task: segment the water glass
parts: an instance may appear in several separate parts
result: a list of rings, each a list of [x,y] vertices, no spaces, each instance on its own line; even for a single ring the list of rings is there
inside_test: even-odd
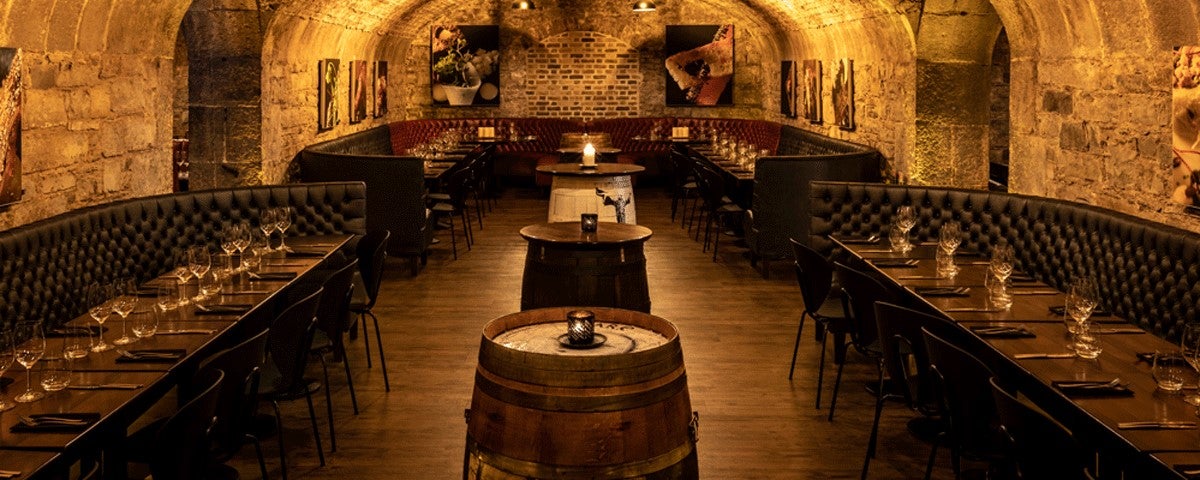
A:
[[[1081,325],[1087,322],[1098,303],[1099,299],[1095,282],[1090,277],[1077,277],[1071,281],[1066,297],[1065,312],[1067,317],[1073,320],[1077,325]]]
[[[897,207],[895,215],[895,223],[903,230],[906,239],[910,230],[915,227],[917,220],[916,214],[914,208],[908,205],[902,205]]]
[[[70,385],[71,373],[71,360],[62,356],[46,357],[42,359],[40,384],[43,389],[48,392],[57,392],[65,389]]]
[[[0,378],[15,362],[15,355],[12,332],[0,331]],[[0,392],[0,412],[15,408],[16,404],[3,397],[3,392]]]
[[[907,236],[904,230],[897,225],[893,224],[888,231],[888,236],[892,252],[902,253],[906,253],[911,250],[912,246],[907,240]]]
[[[116,296],[111,303],[112,305],[113,313],[117,313],[121,318],[122,329],[121,330],[121,336],[113,341],[113,345],[128,345],[134,343],[137,339],[128,334],[127,321],[129,314],[133,312],[136,308],[138,301],[135,281],[131,278],[120,278],[113,283],[113,290]]]
[[[1088,359],[1094,359],[1098,357],[1102,351],[1102,346],[1099,339],[1099,336],[1094,333],[1090,324],[1084,323],[1079,326],[1076,333],[1072,334],[1072,347],[1075,353],[1079,358]]]
[[[992,308],[1007,310],[1013,305],[1013,298],[1008,288],[1011,286],[1011,281],[1007,279],[1001,279],[989,271],[985,275],[985,287],[988,292],[988,300]]]
[[[76,330],[72,330],[64,335],[63,356],[70,360],[86,358],[90,352],[93,345],[90,326],[86,326]]]
[[[103,326],[108,317],[112,314],[112,307],[110,303],[114,296],[111,284],[92,283],[86,289],[85,297],[87,302],[89,315],[96,321],[100,329],[97,340],[91,347],[91,351],[96,352],[103,352],[113,348],[105,342],[103,334]]]
[[[1158,389],[1173,394],[1181,392],[1189,369],[1186,362],[1177,354],[1173,352],[1163,352],[1157,351],[1153,353],[1152,362],[1152,375],[1157,385]]]
[[[157,331],[160,317],[163,313],[158,310],[154,310],[147,312],[138,312],[133,315],[131,324],[131,328],[135,336],[140,339],[153,337]]]
[[[936,268],[937,276],[941,278],[954,278],[960,270],[956,265],[954,261],[954,255],[952,251],[948,251],[940,248],[935,252]]]
[[[222,279],[220,273],[214,271],[202,276],[199,280],[199,291],[197,296],[193,300],[200,301],[205,300],[213,297],[221,291],[221,285]]]
[[[1188,363],[1194,371],[1200,371],[1200,322],[1192,322],[1184,325],[1180,338],[1180,348],[1179,352],[1182,359]],[[1186,403],[1200,407],[1200,394],[1194,391],[1183,397]]]

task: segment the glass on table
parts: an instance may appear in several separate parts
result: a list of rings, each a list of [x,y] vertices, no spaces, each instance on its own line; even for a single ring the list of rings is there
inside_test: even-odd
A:
[[[908,242],[906,234],[902,228],[895,224],[890,226],[888,233],[888,237],[891,250],[897,253],[908,253],[912,248],[912,244]]]
[[[201,279],[208,273],[212,266],[211,254],[206,246],[193,246],[188,249],[188,269],[197,279]],[[197,301],[203,298],[199,294],[191,300]]]
[[[1186,362],[1179,355],[1174,352],[1155,351],[1151,359],[1152,375],[1159,390],[1173,394],[1181,392],[1184,385],[1188,367]]]
[[[999,279],[993,272],[989,271],[985,273],[985,288],[988,293],[988,299],[989,305],[993,308],[1007,311],[1013,305],[1013,298],[1009,290],[1011,286],[1011,280],[1007,279]]]
[[[906,240],[912,228],[914,228],[917,222],[917,218],[915,210],[911,205],[901,205],[897,207],[895,214],[895,224],[903,230]]]
[[[192,300],[199,302],[209,299],[220,293],[222,278],[219,272],[214,270],[200,277],[198,283],[198,295]]]
[[[131,328],[135,336],[139,339],[149,338],[155,336],[160,321],[160,317],[165,314],[156,308],[146,312],[138,312],[133,315]]]
[[[0,331],[0,379],[15,362],[15,353],[13,341],[13,332]],[[15,407],[16,404],[6,399],[1,390],[0,393],[0,412],[6,411]]]
[[[43,390],[47,392],[57,392],[65,389],[70,385],[71,371],[71,360],[63,355],[61,356],[46,356],[42,360],[40,384]]]
[[[28,403],[44,398],[44,393],[32,389],[32,367],[43,357],[46,347],[46,342],[42,326],[36,323],[25,323],[17,326],[15,330],[16,334],[14,341],[16,345],[14,349],[16,362],[26,368],[26,391],[13,399],[19,403]]]
[[[138,301],[136,294],[136,282],[131,278],[121,278],[113,282],[113,290],[115,297],[111,303],[112,307],[112,311],[120,316],[122,321],[121,336],[113,341],[113,344],[121,346],[131,344],[137,341],[137,338],[129,335],[127,321],[129,314],[133,312],[136,308]]]
[[[280,234],[280,243],[279,250],[286,252],[291,250],[286,246],[285,239],[286,232],[293,222],[293,208],[284,206],[286,207],[278,207],[276,211],[275,224],[275,228]]]
[[[1098,295],[1095,283],[1090,277],[1076,277],[1070,283],[1066,297],[1064,309],[1066,314],[1068,330],[1073,332],[1070,320],[1075,323],[1074,330],[1077,330],[1088,321],[1098,303]]]
[[[88,312],[90,317],[99,324],[99,329],[96,342],[89,348],[94,352],[103,352],[111,349],[113,347],[105,342],[103,333],[104,331],[103,326],[108,317],[113,313],[112,303],[114,296],[111,284],[92,283],[86,289],[85,297],[86,301],[89,306]]]
[[[1085,359],[1096,359],[1102,352],[1102,346],[1098,335],[1093,330],[1090,324],[1084,323],[1077,329],[1076,333],[1071,335],[1072,342],[1071,346],[1077,357]]]
[[[263,233],[266,240],[266,246],[269,251],[270,249],[270,243],[271,233],[275,230],[277,221],[276,218],[276,210],[273,208],[264,208],[260,211],[259,228]]]
[[[1187,362],[1192,368],[1194,372],[1200,372],[1200,322],[1192,322],[1184,325],[1180,338],[1180,348],[1179,353],[1183,361]],[[1186,403],[1200,407],[1200,392],[1194,391],[1183,397]]]
[[[71,360],[86,358],[90,352],[93,344],[90,325],[63,333],[63,356]]]
[[[176,299],[182,295],[177,291],[181,288],[177,280],[172,278],[160,279],[155,289],[156,290],[155,305],[156,309],[160,311],[166,311],[174,309],[180,305]]]

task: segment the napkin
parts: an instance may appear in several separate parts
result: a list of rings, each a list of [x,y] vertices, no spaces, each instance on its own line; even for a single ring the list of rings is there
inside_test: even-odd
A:
[[[1065,316],[1065,306],[1059,305],[1049,307],[1049,311],[1053,314]],[[1112,315],[1111,313],[1098,307],[1093,310],[1091,317],[1106,316]]]
[[[245,313],[251,309],[254,305],[246,304],[224,304],[204,305],[196,304],[195,315],[219,315],[240,314]]]
[[[916,268],[918,265],[918,261],[914,259],[903,260],[897,259],[877,259],[870,262],[875,266],[882,268]]]
[[[1061,381],[1053,381],[1052,385],[1063,393],[1068,396],[1085,396],[1089,397],[1096,396],[1131,396],[1135,393],[1123,384],[1112,385],[1107,381],[1084,381],[1065,380]]]
[[[919,287],[914,289],[916,293],[923,296],[936,297],[964,297],[969,296],[970,289],[967,287]]]
[[[1034,333],[1022,327],[1008,327],[986,326],[969,327],[976,335],[982,338],[1033,338],[1037,336]]]
[[[1160,358],[1166,358],[1178,363],[1183,364],[1185,361],[1183,355],[1177,352],[1173,352],[1171,353],[1159,353]],[[1135,354],[1139,361],[1148,363],[1152,363],[1156,352],[1139,352]]]
[[[62,326],[50,329],[45,332],[45,337],[50,338],[80,337],[87,336],[96,336],[102,331],[107,331],[107,327],[93,326]]]
[[[79,432],[84,430],[100,419],[101,415],[98,413],[48,413],[44,414],[30,414],[29,417],[36,419],[43,417],[52,417],[76,419],[88,422],[81,425],[41,424],[30,426],[20,422],[10,427],[10,431],[16,433],[66,433]]]
[[[295,279],[298,273],[294,272],[259,272],[261,273],[252,274],[251,278],[255,280],[278,280],[283,281]]]
[[[174,363],[186,355],[186,349],[139,349],[137,350],[129,350],[130,354],[136,355],[144,353],[153,354],[164,354],[171,355],[171,357],[163,356],[157,356],[137,358],[130,358],[123,356],[119,356],[115,359],[117,363]]]

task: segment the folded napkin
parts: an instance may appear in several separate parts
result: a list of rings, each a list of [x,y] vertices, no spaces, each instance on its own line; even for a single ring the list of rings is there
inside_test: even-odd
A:
[[[874,260],[870,260],[873,265],[880,268],[916,268],[919,262],[915,259],[902,260],[900,259],[876,259]]]
[[[1066,315],[1065,310],[1065,306],[1059,305],[1049,307],[1049,311],[1053,314],[1064,316]],[[1098,307],[1092,311],[1092,317],[1105,316],[1111,315],[1111,313]]]
[[[107,327],[93,326],[62,326],[50,329],[45,332],[45,337],[50,338],[80,337],[89,336],[96,336],[103,331],[107,331]]]
[[[918,287],[913,290],[921,296],[938,297],[964,297],[969,296],[970,289],[967,287]]]
[[[1053,381],[1052,385],[1063,393],[1068,396],[1092,397],[1093,396],[1131,396],[1135,393],[1124,385],[1119,383],[1114,385],[1106,381],[1083,381],[1066,380],[1062,381]]]
[[[982,338],[1033,338],[1037,336],[1034,333],[1022,327],[1008,327],[986,326],[969,327],[976,335]]]
[[[286,257],[299,258],[321,258],[325,257],[328,252],[320,250],[293,250],[286,253]]]
[[[258,273],[254,273],[250,275],[251,278],[257,280],[278,280],[283,281],[295,279],[298,274],[295,272],[262,272]]]
[[[251,309],[254,305],[246,304],[220,304],[208,305],[196,304],[195,315],[219,315],[240,314],[245,313]]]
[[[20,422],[10,427],[10,431],[16,433],[66,433],[79,432],[86,429],[101,418],[100,413],[47,413],[45,414],[31,414],[27,416],[35,420],[34,425],[30,425]],[[47,421],[46,423],[37,423],[37,419],[48,418],[59,418],[77,420],[81,420],[85,422],[81,424],[66,424]]]
[[[129,350],[128,353],[132,356],[119,355],[116,359],[116,363],[174,363],[186,355],[187,351],[184,349],[139,349],[137,350]]]

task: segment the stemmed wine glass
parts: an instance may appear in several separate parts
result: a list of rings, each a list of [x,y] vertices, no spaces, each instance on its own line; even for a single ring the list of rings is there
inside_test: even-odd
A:
[[[219,238],[219,245],[221,249],[225,254],[228,261],[226,268],[231,270],[235,267],[232,262],[232,255],[237,249],[236,244],[239,236],[238,229],[240,228],[240,224],[232,224],[229,228],[223,231]]]
[[[104,331],[103,326],[108,317],[113,313],[113,309],[110,303],[113,299],[112,286],[108,284],[92,283],[86,289],[86,301],[89,306],[88,313],[97,323],[100,327],[98,333],[96,343],[90,347],[92,352],[103,352],[111,349],[113,347],[105,342],[103,333]]]
[[[113,344],[122,346],[131,344],[137,341],[137,337],[132,337],[128,334],[127,321],[129,314],[133,312],[138,302],[136,294],[136,284],[134,280],[130,278],[120,278],[114,282],[112,291],[116,295],[111,303],[112,307],[112,312],[118,314],[121,318],[122,322],[122,331],[121,336],[113,341]]]
[[[1068,331],[1074,333],[1084,329],[1084,325],[1092,314],[1099,301],[1095,281],[1089,277],[1076,277],[1071,281],[1066,298],[1065,312],[1074,322],[1074,328],[1068,323]]]
[[[896,226],[900,229],[903,236],[902,252],[906,253],[912,249],[912,245],[909,240],[909,233],[916,224],[917,218],[914,210],[912,206],[902,205],[897,207],[894,220]]]
[[[1013,272],[1015,259],[1015,254],[1011,245],[1005,244],[1001,244],[993,247],[992,254],[989,264],[989,272],[996,281],[993,296],[1005,299],[1008,297],[1007,288],[1007,281]]]
[[[1183,358],[1195,371],[1200,372],[1200,322],[1185,324],[1180,339],[1180,353]],[[1183,397],[1184,401],[1194,406],[1200,407],[1200,394],[1194,391]]]
[[[198,245],[189,247],[188,252],[188,270],[198,279],[198,283],[211,268],[211,255],[207,247]],[[203,299],[202,293],[198,292],[197,296],[191,300],[198,302]]]
[[[25,340],[14,348],[16,361],[26,368],[27,390],[13,399],[19,403],[28,403],[44,398],[43,392],[33,390],[31,381],[32,375],[31,370],[33,365],[41,359],[45,352],[46,342],[44,333],[40,324],[34,323],[28,323],[17,326],[17,337],[14,341]]]
[[[178,306],[188,305],[189,300],[186,294],[186,285],[188,281],[193,275],[190,270],[188,264],[188,250],[175,258],[175,268],[169,273],[177,278],[178,282],[178,293],[179,297],[177,303]]]
[[[956,221],[951,220],[943,223],[939,231],[939,248],[936,255],[937,263],[937,268],[939,276],[950,278],[954,277],[959,270],[954,261],[954,256],[962,240],[962,235],[960,223]]]
[[[275,230],[277,222],[276,217],[277,210],[273,208],[265,208],[260,212],[259,229],[262,230],[266,238],[266,250],[271,251],[270,243],[271,233]]]
[[[292,208],[284,206],[285,207],[277,207],[275,215],[275,228],[280,232],[281,242],[279,248],[280,251],[288,252],[291,251],[285,244],[285,235],[286,231],[292,224]]]
[[[246,249],[252,241],[253,233],[250,227],[246,223],[241,223],[234,226],[234,245],[238,253],[239,257],[243,256]]]
[[[15,356],[12,333],[0,331],[0,378],[3,378],[3,374],[12,366],[15,361]],[[1,391],[0,393],[0,412],[14,408],[16,404],[5,399]]]

